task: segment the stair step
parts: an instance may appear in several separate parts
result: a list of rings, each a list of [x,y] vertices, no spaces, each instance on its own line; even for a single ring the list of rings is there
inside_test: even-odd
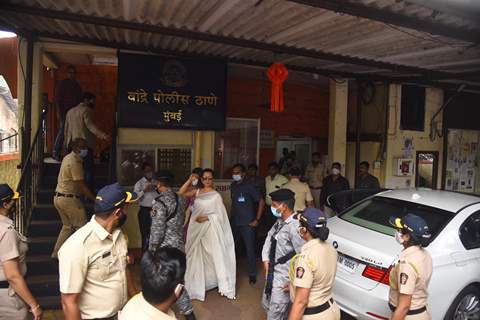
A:
[[[53,220],[40,220],[36,219],[31,221],[28,232],[29,237],[40,237],[58,235],[62,227],[62,221],[57,219]]]
[[[58,176],[60,169],[61,163],[44,163],[43,166],[43,176]],[[104,172],[108,172],[108,168],[109,164],[107,163],[96,163],[94,168],[95,172],[104,173]]]
[[[40,204],[53,204],[53,200],[55,192],[55,189],[46,188],[42,188],[44,189],[38,191],[37,194],[37,203]],[[98,193],[98,189],[93,191],[95,195],[97,191]]]
[[[56,175],[52,176],[43,176],[41,180],[40,187],[42,188],[53,189],[55,188],[57,184],[58,177],[59,176]],[[109,180],[108,176],[101,176],[102,172],[98,171],[95,175],[94,184],[96,188],[100,188],[108,184],[109,184]],[[105,171],[102,173],[106,173]]]
[[[32,276],[27,277],[27,284],[31,291],[34,296],[54,296],[60,294],[59,289],[59,283],[58,274],[53,275],[42,275]]]
[[[51,204],[38,204],[34,207],[32,215],[32,222],[36,220],[60,220],[60,218],[56,209],[53,205],[53,198]]]
[[[55,295],[53,296],[44,296],[36,297],[38,303],[42,306],[43,310],[58,310],[62,309],[61,303],[61,299],[59,295]]]
[[[30,237],[28,241],[29,245],[29,254],[32,255],[48,255],[52,253],[57,237],[58,236],[53,236],[55,237]]]
[[[32,222],[35,221],[39,220],[60,221],[60,217],[59,217],[57,209],[55,208],[53,204],[53,199],[52,202],[48,204],[38,204],[34,206],[32,217]],[[84,204],[84,205],[87,212],[93,212],[93,204],[89,203]]]

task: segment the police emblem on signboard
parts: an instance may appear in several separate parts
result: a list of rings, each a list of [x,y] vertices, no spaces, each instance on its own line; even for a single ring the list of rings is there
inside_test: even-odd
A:
[[[183,87],[188,83],[187,74],[187,70],[184,64],[177,60],[169,60],[163,65],[162,76],[161,80],[164,85],[170,87]]]
[[[305,271],[304,268],[300,267],[299,266],[296,270],[296,278],[302,279]]]

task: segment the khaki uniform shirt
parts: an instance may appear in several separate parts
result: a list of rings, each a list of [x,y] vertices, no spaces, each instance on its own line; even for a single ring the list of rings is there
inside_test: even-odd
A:
[[[95,137],[101,138],[105,138],[106,134],[102,131],[94,124],[93,117],[93,109],[89,107],[83,103],[80,104],[71,109],[67,113],[65,123],[65,146],[69,147],[68,146],[71,141],[77,138],[82,138],[86,140],[89,148],[93,149],[95,146]]]
[[[390,284],[389,303],[396,307],[398,304],[399,293],[401,294],[412,295],[410,310],[415,310],[423,307],[427,305],[428,293],[428,286],[432,273],[432,259],[428,251],[418,246],[412,246],[400,252],[399,260],[390,273]]]
[[[0,281],[6,281],[3,264],[5,262],[17,258],[19,259],[20,266],[22,275],[26,275],[26,266],[25,257],[28,250],[27,239],[17,231],[15,230],[13,221],[7,217],[0,215]]]
[[[74,182],[80,180],[84,180],[83,161],[79,155],[73,151],[63,158],[61,165],[60,170],[58,177],[56,191],[61,193],[68,194],[72,194],[79,195],[81,190],[78,190]]]
[[[120,313],[118,319],[121,320],[172,320],[176,319],[174,312],[170,309],[167,314],[159,310],[145,300],[142,294],[143,293],[139,293],[128,301],[128,302]]]
[[[325,177],[326,173],[325,166],[321,163],[320,163],[315,166],[313,164],[309,164],[306,169],[305,173],[305,177],[307,180],[308,185],[313,188],[321,188],[323,184],[323,180]]]
[[[111,317],[117,314],[127,301],[127,283],[126,276],[127,254],[127,241],[121,230],[117,228],[111,235],[97,222],[94,215],[90,222],[75,232],[63,245],[58,253],[59,263],[59,269],[60,291],[65,294],[76,293],[80,294],[78,302],[82,319],[90,319]]]
[[[289,273],[290,283],[290,290],[291,300],[294,301],[295,297],[295,287],[310,288],[309,298],[307,307],[314,307],[322,305],[332,297],[332,286],[335,278],[337,266],[337,252],[330,243],[323,242],[318,239],[313,239],[306,243],[302,248],[300,254],[296,256]]]
[[[288,189],[295,193],[295,206],[294,211],[301,211],[305,210],[306,206],[306,202],[310,202],[314,200],[313,199],[309,186],[305,183],[304,183],[297,179],[293,178],[288,183],[284,185],[284,188]]]
[[[277,174],[272,180],[271,176],[267,176],[265,179],[266,195],[266,202],[267,206],[272,204],[271,196],[270,198],[269,194],[280,189],[287,183],[288,183],[288,179],[284,176],[280,174]]]

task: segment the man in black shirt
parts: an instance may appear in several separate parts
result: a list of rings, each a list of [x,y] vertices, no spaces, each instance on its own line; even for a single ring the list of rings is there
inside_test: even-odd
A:
[[[341,191],[349,190],[350,188],[349,183],[347,179],[341,175],[341,164],[335,161],[332,165],[331,174],[323,180],[323,185],[320,197],[320,207],[322,208],[326,203],[327,198],[331,195]]]
[[[366,161],[364,161],[360,163],[359,168],[359,173],[358,180],[356,188],[359,189],[369,189],[373,190],[380,189],[380,185],[378,179],[374,176],[370,174],[369,173],[369,163]]]

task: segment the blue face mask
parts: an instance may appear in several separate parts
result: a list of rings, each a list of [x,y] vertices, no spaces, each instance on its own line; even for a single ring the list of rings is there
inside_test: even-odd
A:
[[[79,155],[81,156],[79,157],[85,158],[88,154],[88,149],[81,149]]]
[[[279,218],[281,218],[281,214],[280,211],[279,213],[277,209],[272,206],[271,207],[271,211],[274,217]]]

